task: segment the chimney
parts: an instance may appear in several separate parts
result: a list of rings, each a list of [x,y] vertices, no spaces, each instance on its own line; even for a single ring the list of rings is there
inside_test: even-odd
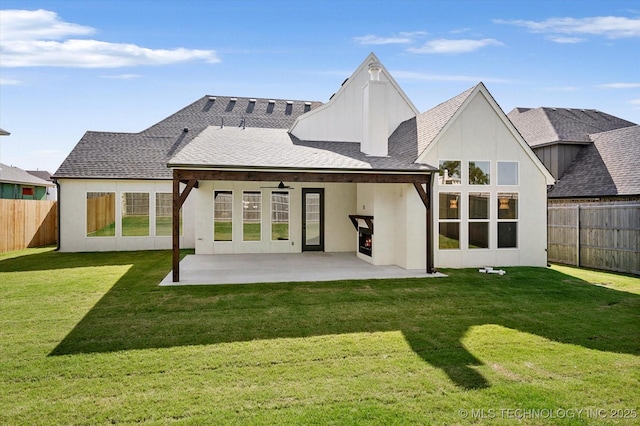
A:
[[[389,124],[387,100],[387,81],[380,80],[381,64],[377,62],[371,62],[369,65],[369,79],[363,87],[363,128],[361,150],[365,154],[373,156],[388,156],[388,140]]]

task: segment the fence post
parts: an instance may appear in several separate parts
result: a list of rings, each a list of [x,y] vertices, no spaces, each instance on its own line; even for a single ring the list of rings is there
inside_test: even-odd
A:
[[[580,206],[578,203],[576,210],[576,266],[580,268]]]

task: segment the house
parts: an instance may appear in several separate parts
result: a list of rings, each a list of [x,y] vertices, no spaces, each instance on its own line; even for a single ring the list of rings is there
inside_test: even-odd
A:
[[[47,194],[45,199],[51,201],[57,201],[57,189],[53,181],[51,173],[45,170],[27,170],[27,174],[28,173],[41,179],[50,182],[53,186],[47,187]]]
[[[548,194],[550,204],[576,201],[623,201],[640,199],[640,168],[636,167],[640,160],[640,126],[626,120],[592,109],[548,108],[516,108],[507,115],[530,146],[556,179],[556,183]]]
[[[246,253],[296,253],[304,251],[352,252],[367,263],[433,271],[435,267],[465,267],[489,265],[546,265],[546,187],[555,181],[481,83],[422,114],[372,52],[327,102],[212,96],[205,96],[140,133],[87,132],[54,175],[60,189],[60,251],[123,250],[173,248],[174,281],[179,281],[178,248],[194,248],[197,254]]]
[[[18,199],[41,200],[47,199],[47,194],[55,185],[51,182],[35,176],[19,168],[0,163],[0,199]]]

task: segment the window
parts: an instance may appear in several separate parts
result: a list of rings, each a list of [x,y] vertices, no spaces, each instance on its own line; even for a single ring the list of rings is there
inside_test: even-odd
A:
[[[261,241],[261,192],[257,191],[245,191],[243,194],[243,241]]]
[[[439,160],[439,177],[438,181],[440,185],[461,185],[461,162],[453,160]]]
[[[518,246],[517,242],[518,208],[518,193],[498,193],[498,248],[517,248]]]
[[[497,169],[498,185],[519,185],[518,168],[518,162],[497,162]]]
[[[149,193],[144,193],[126,192],[122,194],[122,236],[149,236]]]
[[[272,240],[289,240],[289,193],[285,191],[275,191],[271,193],[271,230]]]
[[[233,210],[232,206],[233,202],[233,195],[232,191],[214,191],[214,241],[232,241],[233,227]]]
[[[115,193],[109,192],[88,192],[86,196],[86,233],[87,237],[111,237],[115,236]]]
[[[460,249],[460,240],[459,236],[460,232],[460,193],[453,193],[443,192],[439,194],[439,249]]]
[[[172,236],[172,205],[173,201],[171,193],[155,193],[156,205],[156,215],[155,236]],[[181,236],[182,234],[182,208],[179,213],[179,230]]]
[[[490,185],[490,161],[470,161],[469,166],[468,173],[469,171],[468,181],[470,185]]]
[[[483,248],[489,248],[489,230],[490,208],[490,193],[469,193],[469,220],[468,227],[469,233],[468,244],[468,248],[472,249]]]

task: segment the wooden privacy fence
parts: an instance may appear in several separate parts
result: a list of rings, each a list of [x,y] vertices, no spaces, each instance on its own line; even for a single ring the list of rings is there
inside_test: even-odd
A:
[[[582,204],[552,205],[548,207],[548,261],[553,262],[640,275],[640,204],[636,203],[627,204]]]
[[[19,250],[29,247],[35,247],[53,244],[57,243],[57,201],[0,199],[0,253]]]

